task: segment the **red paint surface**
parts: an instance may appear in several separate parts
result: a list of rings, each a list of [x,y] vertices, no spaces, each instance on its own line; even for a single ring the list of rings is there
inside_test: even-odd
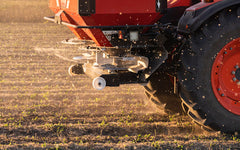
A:
[[[214,63],[212,67],[211,80],[213,90],[216,97],[220,104],[229,111],[235,114],[240,115],[240,85],[236,84],[240,80],[234,81],[233,82],[233,78],[237,75],[233,75],[232,72],[238,70],[234,67],[238,65],[240,68],[240,38],[239,38],[235,40],[234,40],[229,43],[220,51],[215,59]]]
[[[149,25],[153,24],[163,16],[160,13],[156,12],[156,0],[96,0],[96,12],[90,16],[80,16],[78,13],[78,0],[63,0],[58,0],[59,4],[59,8],[57,5],[57,0],[49,0],[49,7],[54,11],[52,12],[57,13],[60,9],[64,10],[66,15],[61,15],[63,21],[71,23],[76,25],[83,26],[108,26],[131,25]],[[83,39],[92,39],[97,45],[110,47],[111,45],[104,35],[100,29],[76,29],[70,28],[78,38]],[[168,0],[168,6],[169,8],[181,6],[190,6],[190,0]],[[69,1],[69,7],[67,8],[68,1]]]

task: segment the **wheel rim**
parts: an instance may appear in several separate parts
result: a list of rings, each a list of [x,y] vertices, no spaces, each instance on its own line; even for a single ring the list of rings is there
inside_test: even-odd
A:
[[[215,59],[214,63],[212,67],[211,78],[212,87],[215,95],[217,99],[224,108],[233,113],[237,115],[240,115],[240,38],[239,38],[232,41],[226,45],[224,47],[217,55]]]

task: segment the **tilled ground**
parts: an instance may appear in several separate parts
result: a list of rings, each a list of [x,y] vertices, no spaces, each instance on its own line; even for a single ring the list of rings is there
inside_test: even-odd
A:
[[[226,136],[219,133],[204,131],[185,116],[173,115],[168,115],[156,109],[145,97],[143,88],[139,85],[123,85],[117,88],[107,88],[102,91],[97,91],[92,88],[91,84],[91,80],[84,75],[70,77],[67,72],[68,67],[75,62],[70,62],[71,56],[76,56],[79,51],[77,46],[64,45],[60,42],[66,38],[70,38],[74,35],[67,28],[48,23],[1,23],[0,28],[0,104],[0,149],[91,149],[196,149],[240,149],[239,139],[233,136]]]

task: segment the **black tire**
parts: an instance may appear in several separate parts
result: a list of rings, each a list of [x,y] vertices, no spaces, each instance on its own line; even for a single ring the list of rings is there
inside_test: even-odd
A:
[[[149,81],[147,85],[143,88],[145,88],[145,93],[146,95],[152,103],[156,105],[159,109],[164,110],[166,113],[171,114],[175,114],[180,113],[178,114],[183,114],[181,106],[181,101],[177,95],[175,93],[174,95],[173,85],[171,81],[169,76],[167,74],[159,72],[157,72],[151,76]]]
[[[223,10],[211,18],[199,29],[194,33],[190,35],[189,40],[189,47],[183,50],[181,54],[181,68],[178,73],[178,77],[180,85],[180,94],[182,101],[183,108],[192,119],[199,124],[204,127],[214,130],[232,134],[240,132],[240,116],[232,113],[223,107],[218,101],[216,97],[212,88],[211,79],[211,72],[213,64],[215,60],[216,55],[222,50],[224,46],[235,39],[240,38],[240,7],[234,6],[236,7]]]

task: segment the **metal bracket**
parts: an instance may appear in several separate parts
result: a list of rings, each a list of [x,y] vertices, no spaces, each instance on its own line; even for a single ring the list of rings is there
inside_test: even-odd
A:
[[[59,11],[59,12],[55,14],[54,21],[54,22],[58,24],[62,24],[61,14],[65,12],[62,10]]]

